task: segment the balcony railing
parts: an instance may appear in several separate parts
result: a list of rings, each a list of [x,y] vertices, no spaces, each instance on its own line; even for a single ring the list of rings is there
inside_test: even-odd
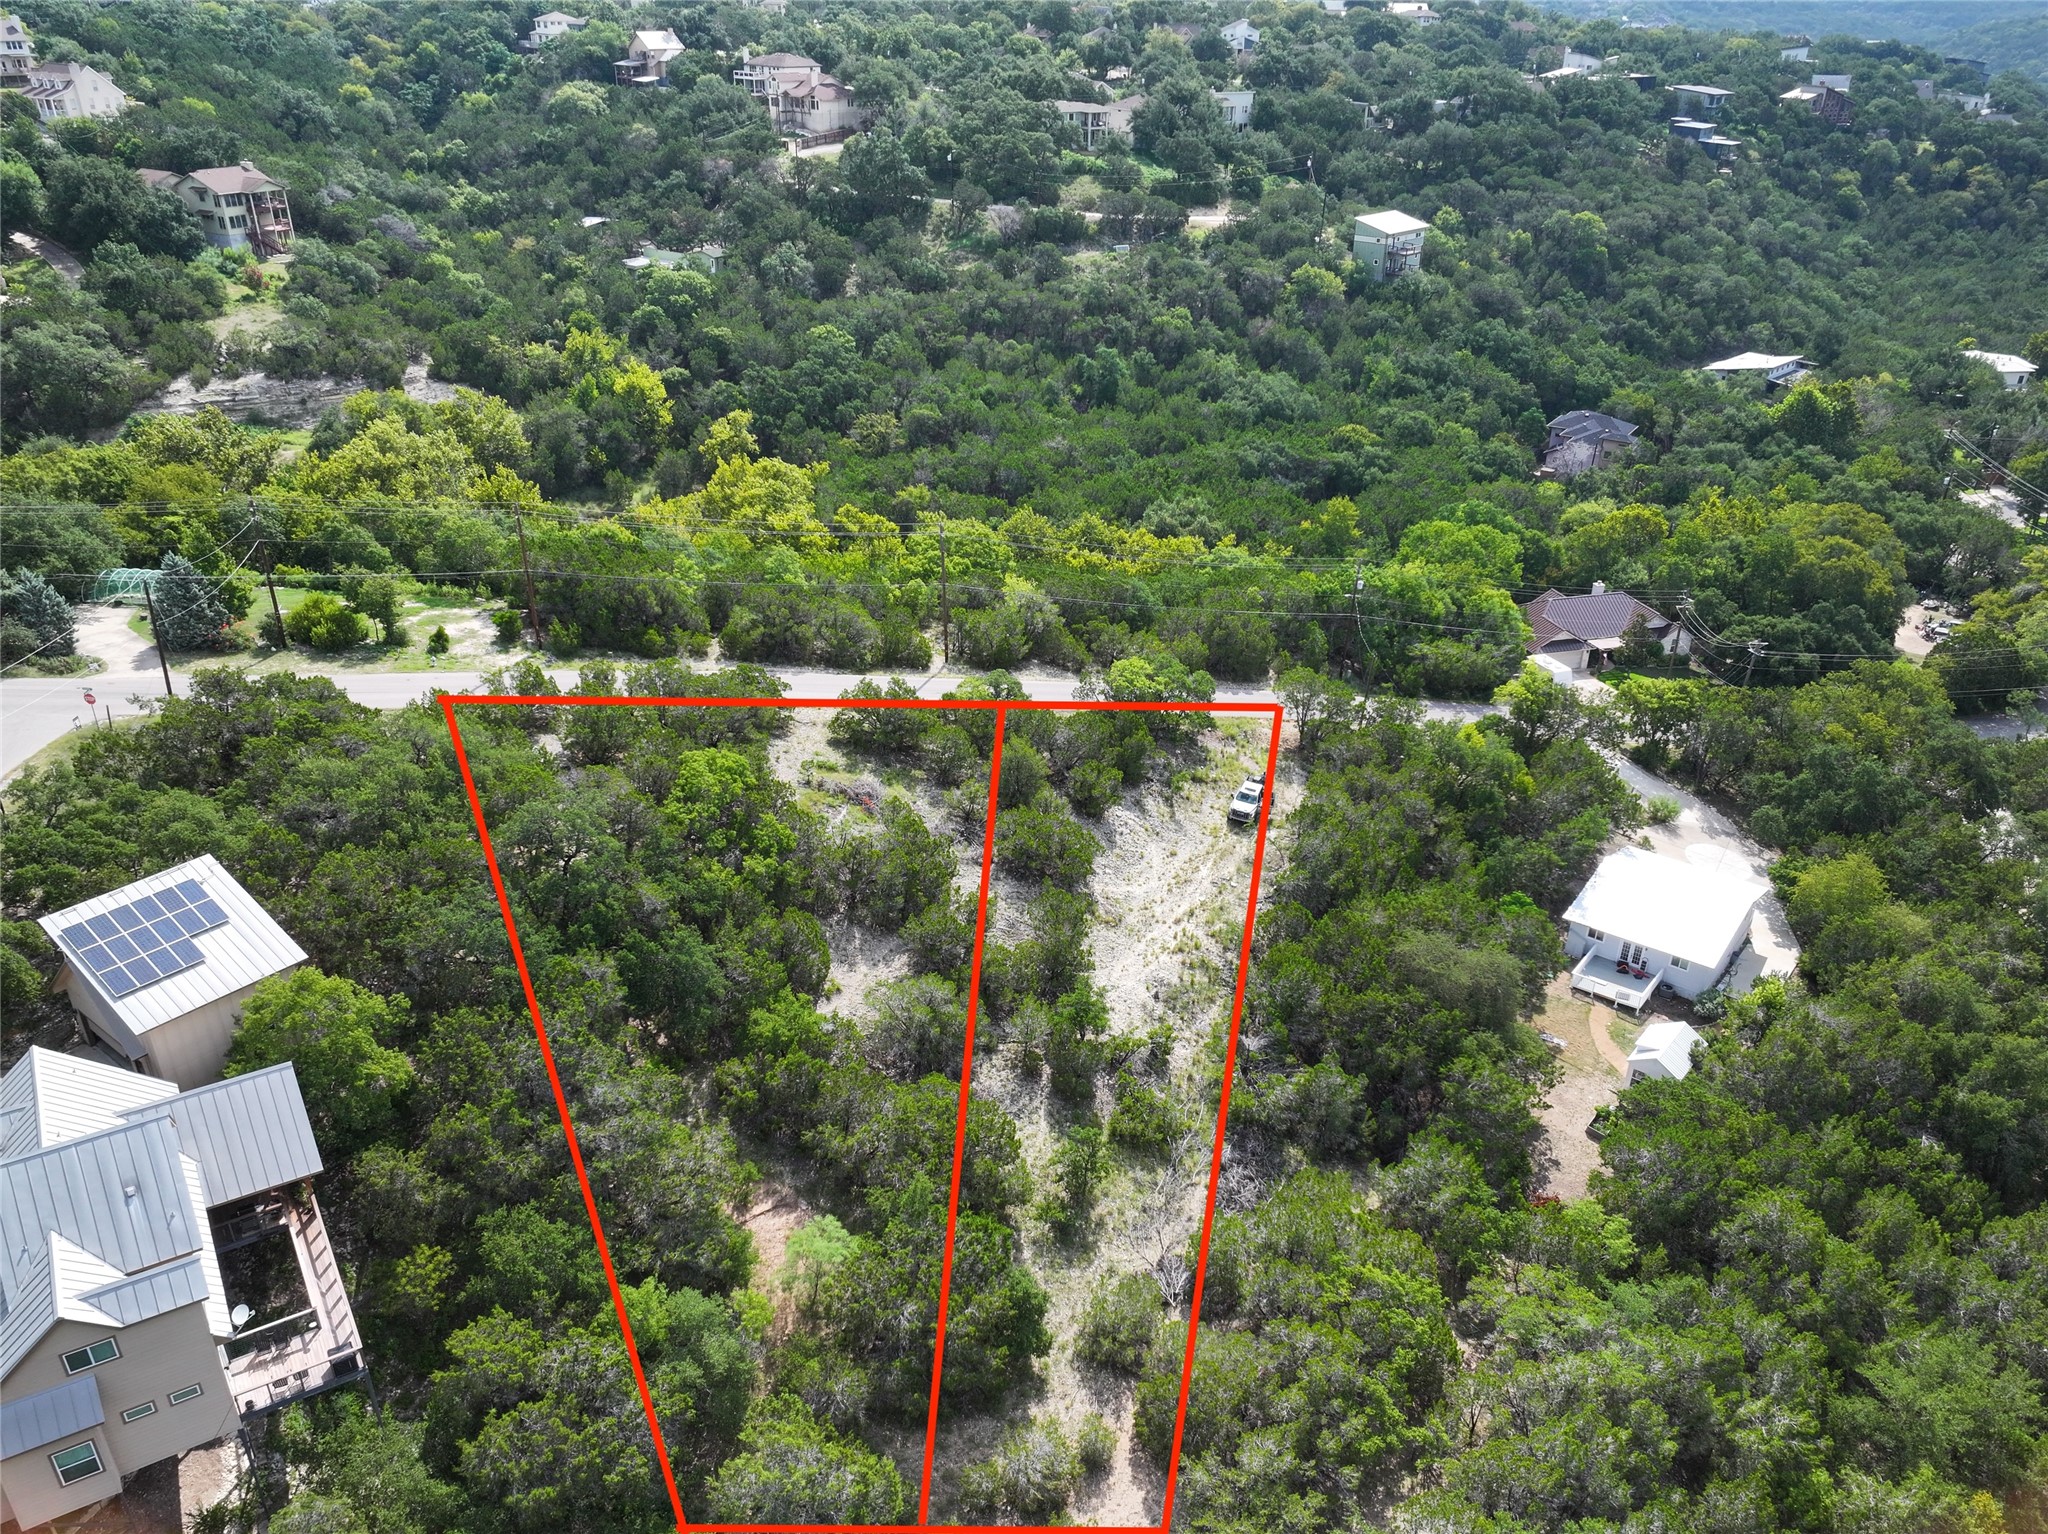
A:
[[[227,1345],[229,1383],[242,1416],[259,1416],[298,1400],[368,1377],[361,1339],[317,1205],[309,1191],[287,1200],[282,1221],[290,1236],[309,1303],[307,1308],[236,1336]]]
[[[1648,1005],[1663,977],[1663,968],[1640,977],[1628,970],[1617,970],[1617,959],[1589,951],[1572,970],[1571,989],[1585,992],[1626,1010],[1639,1012]]]

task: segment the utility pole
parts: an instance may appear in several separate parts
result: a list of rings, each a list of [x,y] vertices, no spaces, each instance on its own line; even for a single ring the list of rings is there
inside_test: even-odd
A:
[[[1760,640],[1747,641],[1748,659],[1746,666],[1743,685],[1747,687],[1750,683],[1756,663],[1763,653],[1765,648],[1764,642]]]
[[[528,622],[534,636],[534,641],[537,646],[543,638],[538,619],[538,613],[533,578],[524,525],[523,508],[515,503],[514,509],[523,570]]]
[[[942,660],[944,664],[950,665],[950,608],[945,524],[943,520],[939,524],[938,535],[941,569]]]
[[[168,667],[166,641],[161,629],[153,599],[153,584],[145,579],[143,586],[153,639],[159,658],[167,698],[175,696]]]

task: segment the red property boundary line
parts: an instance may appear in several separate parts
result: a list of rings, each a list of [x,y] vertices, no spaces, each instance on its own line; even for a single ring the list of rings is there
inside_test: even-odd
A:
[[[1053,1534],[1054,1526],[928,1524],[940,1393],[993,851],[1003,735],[1009,711],[1113,711],[1267,715],[1271,721],[1262,793],[1190,1308],[1183,1367],[1160,1524],[1104,1527],[1100,1534],[1168,1534],[1171,1525],[1221,1168],[1284,713],[1281,703],[1224,702],[1196,703],[1025,700],[607,697],[568,695],[438,695],[440,701],[592,1231],[677,1527],[689,1534],[833,1534],[847,1526],[882,1534],[977,1534],[996,1526],[1016,1534]],[[990,711],[996,715],[952,1175],[918,1520],[915,1524],[692,1523],[685,1513],[593,1191],[456,716],[456,705],[607,707],[897,708]]]

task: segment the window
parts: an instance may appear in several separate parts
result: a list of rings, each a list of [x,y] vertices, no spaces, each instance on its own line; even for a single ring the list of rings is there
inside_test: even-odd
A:
[[[1682,970],[1689,969],[1689,961],[1682,958],[1674,956],[1671,961],[1672,968]]]
[[[1590,927],[1587,930],[1587,935],[1590,940],[1595,942],[1604,940],[1605,936],[1604,932]]]
[[[155,1413],[157,1404],[152,1400],[125,1410],[121,1413],[121,1420],[125,1423],[132,1423]]]
[[[50,1458],[61,1485],[68,1486],[98,1473],[103,1469],[94,1441],[89,1440],[53,1454]]]
[[[87,1346],[64,1354],[62,1360],[68,1374],[75,1374],[120,1357],[118,1345],[113,1338],[105,1338]]]
[[[168,1398],[169,1404],[176,1405],[199,1397],[203,1394],[201,1385],[196,1383],[171,1392]]]

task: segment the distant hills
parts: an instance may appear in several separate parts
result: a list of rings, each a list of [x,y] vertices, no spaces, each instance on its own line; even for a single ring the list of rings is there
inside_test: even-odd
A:
[[[1586,17],[1626,17],[1639,21],[1667,21],[1691,27],[1748,32],[1763,29],[1821,37],[1846,34],[1864,38],[1889,37],[1985,61],[1994,73],[2016,69],[2048,82],[2048,5],[2035,0],[1550,0],[1545,9]]]

